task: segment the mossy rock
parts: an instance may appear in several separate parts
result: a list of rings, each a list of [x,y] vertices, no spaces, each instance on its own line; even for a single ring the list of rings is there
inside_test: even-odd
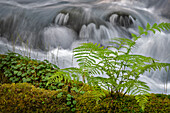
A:
[[[58,95],[59,91],[51,91],[40,88],[36,88],[32,85],[27,83],[16,83],[18,84],[13,83],[11,84],[1,84],[0,87],[0,113],[21,112],[19,113],[30,112],[38,112],[36,113],[43,112],[47,112],[51,113],[60,112],[66,112],[70,111],[70,109],[66,104],[66,93],[65,92],[62,98],[57,98],[57,93]]]
[[[106,91],[106,96],[101,96],[97,103],[97,96],[94,94],[100,93],[93,90],[91,89],[93,88],[88,85],[86,85],[81,89],[86,92],[84,94],[80,94],[73,91],[70,93],[68,93],[67,88],[65,87],[59,91],[54,91],[46,90],[42,88],[37,88],[34,86],[28,83],[13,83],[11,84],[0,84],[0,112],[5,113],[12,112],[10,111],[17,112],[49,112],[53,113],[60,112],[64,112],[69,113],[70,111],[70,107],[65,104],[67,103],[66,98],[67,94],[69,94],[73,95],[75,100],[77,101],[75,108],[77,113],[87,113],[85,112],[94,113],[134,113],[138,113],[142,112],[138,104],[136,101],[134,96],[125,95],[124,97],[120,95],[118,98],[117,94],[112,94],[112,98]],[[155,112],[160,113],[169,113],[170,107],[170,100],[167,95],[163,95],[164,98],[160,97],[152,93],[147,104],[146,105],[145,113],[151,113]],[[63,92],[63,93],[62,97],[58,98],[57,99],[57,95],[61,92]]]

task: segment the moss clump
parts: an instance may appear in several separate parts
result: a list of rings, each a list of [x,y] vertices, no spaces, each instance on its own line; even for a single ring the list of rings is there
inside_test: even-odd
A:
[[[4,113],[8,113],[12,111],[15,112],[22,112],[20,113],[29,112],[47,112],[51,113],[58,112],[65,112],[69,111],[70,108],[66,106],[66,96],[67,92],[63,93],[63,94],[62,98],[57,98],[57,94],[61,91],[51,91],[39,88],[35,88],[33,85],[26,83],[16,83],[18,84],[13,83],[11,84],[4,84],[0,86],[0,112]]]

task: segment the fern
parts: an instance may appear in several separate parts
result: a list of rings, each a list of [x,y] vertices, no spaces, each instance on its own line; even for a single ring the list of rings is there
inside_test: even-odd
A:
[[[111,90],[110,95],[114,92],[118,94],[124,92],[124,94],[136,95],[135,99],[136,97],[137,102],[139,102],[139,107],[140,105],[143,111],[147,102],[150,89],[146,84],[146,83],[139,80],[140,75],[147,71],[148,71],[165,68],[166,72],[167,70],[167,66],[170,71],[170,63],[159,63],[158,60],[154,59],[155,58],[147,57],[142,55],[138,55],[130,54],[132,49],[135,45],[137,40],[142,37],[140,36],[143,35],[147,35],[151,30],[154,34],[155,33],[157,29],[160,33],[162,29],[164,31],[170,29],[170,23],[166,23],[156,24],[156,23],[152,26],[148,23],[145,30],[140,26],[138,27],[139,31],[139,37],[135,34],[131,34],[133,38],[132,40],[124,38],[115,38],[109,43],[113,45],[114,46],[110,46],[107,48],[101,47],[100,44],[86,43],[81,44],[81,45],[73,50],[74,54],[74,56],[77,60],[79,66],[78,68],[72,67],[74,68],[66,68],[59,71],[50,78],[49,81],[53,81],[58,82],[62,80],[69,81],[70,81],[72,76],[73,80],[75,80],[79,81],[79,79],[80,75],[83,79],[84,83],[86,82],[90,85],[94,86],[94,87],[98,93],[104,96],[104,92],[103,92],[102,88],[106,89]],[[100,77],[99,76],[95,77],[92,75],[101,75],[105,74],[108,75],[108,78]],[[96,94],[96,102],[100,101],[100,96]],[[117,50],[114,51],[109,48],[113,48]]]
[[[169,30],[170,28],[170,24],[168,23],[162,23],[158,25],[155,23],[152,27],[149,23],[144,30],[141,26],[138,27],[139,31],[139,36],[132,34],[133,39],[132,40],[124,38],[114,38],[110,43],[114,45],[115,46],[109,46],[109,48],[113,48],[117,50],[115,51],[110,50],[112,49],[105,48],[100,46],[100,44],[86,43],[84,43],[80,46],[74,49],[74,55],[78,62],[80,67],[79,67],[82,71],[83,73],[83,69],[86,70],[87,80],[90,85],[102,87],[106,89],[110,89],[116,93],[125,92],[124,95],[128,93],[129,94],[134,95],[139,94],[143,96],[136,96],[137,101],[143,110],[144,110],[144,105],[147,101],[147,96],[143,95],[145,94],[149,94],[150,88],[143,82],[138,80],[139,76],[145,72],[148,71],[164,68],[169,67],[170,70],[170,64],[168,63],[159,63],[158,60],[157,60],[153,58],[140,55],[136,55],[130,54],[130,53],[132,49],[135,45],[137,40],[142,37],[140,36],[143,35],[147,35],[149,31],[156,32],[157,29],[160,33],[162,29],[163,30]],[[99,77],[95,77],[89,75],[103,74],[105,73],[110,78]],[[90,74],[87,72],[91,72]]]
[[[64,81],[64,83],[67,83],[71,81],[71,75],[70,77],[69,73],[65,72],[61,69],[59,69],[56,73],[52,74],[54,75],[49,78],[47,84],[46,85],[47,87],[49,83],[56,82],[56,83]]]

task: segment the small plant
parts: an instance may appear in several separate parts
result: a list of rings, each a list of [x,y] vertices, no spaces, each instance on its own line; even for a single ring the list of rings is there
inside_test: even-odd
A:
[[[17,53],[11,52],[10,52],[0,58],[0,62],[1,62],[0,66],[1,72],[4,74],[2,75],[1,76],[1,80],[2,84],[4,82],[21,83],[26,82],[31,83],[36,86],[39,87],[49,89],[57,89],[56,85],[61,84],[59,83],[52,83],[48,86],[46,86],[48,79],[51,75],[59,69],[57,66],[50,63],[46,60],[42,61],[35,60],[25,56],[26,57],[24,57]],[[4,77],[5,78],[9,79],[9,81],[3,81]]]
[[[154,59],[155,58],[148,57],[141,55],[137,55],[131,54],[131,49],[135,46],[136,42],[140,37],[141,39],[141,35],[147,35],[149,31],[152,31],[154,34],[156,29],[157,30],[161,32],[161,30],[169,30],[170,28],[170,24],[168,23],[162,23],[158,25],[156,23],[152,26],[149,25],[151,24],[147,24],[146,29],[145,31],[141,26],[138,27],[139,31],[139,36],[132,34],[133,39],[132,40],[124,38],[114,38],[112,42],[109,42],[115,46],[109,46],[109,48],[115,48],[116,50],[114,51],[110,49],[102,47],[98,44],[88,43],[84,43],[80,46],[76,48],[74,48],[74,57],[78,59],[77,60],[79,67],[77,68],[67,68],[62,70],[68,77],[72,76],[78,79],[81,75],[85,84],[86,80],[88,84],[94,86],[98,91],[100,91],[103,96],[106,94],[101,91],[103,90],[98,90],[99,89],[104,88],[109,90],[112,97],[113,92],[114,93],[118,94],[118,98],[122,92],[124,97],[126,93],[127,94],[136,95],[136,99],[140,106],[143,111],[148,99],[150,89],[146,84],[146,83],[139,80],[140,75],[147,71],[149,71],[164,68],[165,68],[166,71],[168,66],[170,70],[170,64],[168,63],[159,63],[158,60]],[[92,75],[99,75],[101,74],[105,74],[109,77],[108,78],[100,77],[95,77]],[[55,76],[53,79],[57,79]],[[99,100],[99,97],[95,99]]]
[[[75,106],[76,104],[76,100],[74,100],[74,97],[72,95],[68,94],[67,95],[67,99],[66,97],[67,103],[67,105],[70,106],[72,112],[75,112],[76,110]]]
[[[113,92],[118,94],[124,92],[124,95],[128,93],[134,95],[139,94],[141,94],[136,96],[136,99],[140,106],[141,106],[142,110],[144,110],[144,106],[147,101],[147,95],[149,95],[148,91],[150,91],[150,89],[146,84],[146,83],[139,80],[137,79],[141,76],[138,76],[142,74],[146,71],[154,70],[164,68],[165,68],[166,71],[168,66],[170,70],[170,64],[168,63],[159,63],[158,60],[154,59],[153,58],[140,55],[135,55],[130,53],[132,49],[135,45],[137,40],[142,37],[140,36],[146,34],[147,36],[148,32],[149,31],[153,31],[151,32],[155,33],[155,29],[161,32],[161,28],[163,30],[169,30],[170,28],[170,24],[168,23],[162,23],[158,25],[155,23],[151,28],[150,24],[147,24],[146,29],[146,30],[139,26],[139,36],[132,34],[133,38],[132,40],[124,38],[114,38],[112,42],[109,43],[114,44],[114,46],[109,46],[109,48],[114,48],[117,50],[116,51],[106,48],[100,46],[100,44],[86,43],[84,43],[80,46],[74,49],[74,55],[76,59],[77,57],[77,61],[79,64],[79,69],[81,73],[82,71],[82,76],[86,77],[88,83],[94,86],[103,87],[106,89],[110,89],[111,91],[111,96]],[[108,75],[108,78],[100,77],[94,77],[90,75],[97,75],[95,74],[101,75],[99,74],[104,74]],[[126,51],[122,50],[125,49]]]

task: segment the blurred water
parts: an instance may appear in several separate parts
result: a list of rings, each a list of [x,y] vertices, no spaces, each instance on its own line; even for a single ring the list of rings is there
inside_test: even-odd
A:
[[[164,0],[160,2],[159,0],[90,0],[39,0],[0,0],[0,53],[4,53],[9,50],[14,51],[20,53],[24,55],[29,55],[33,58],[41,60],[47,59],[51,62],[55,63],[61,68],[73,66],[77,66],[75,59],[73,60],[72,48],[79,46],[78,45],[83,42],[95,42],[100,43],[105,46],[107,46],[107,42],[112,38],[116,37],[120,37],[131,38],[131,33],[138,33],[137,27],[140,26],[145,27],[147,23],[153,24],[154,23],[169,22],[170,18],[169,8],[170,0]],[[137,43],[136,47],[133,51],[133,54],[140,54],[152,57],[157,59],[161,62],[166,62],[170,63],[170,50],[169,46],[170,42],[170,32],[162,32],[164,33],[151,34],[146,37],[142,37]],[[154,71],[150,73],[146,73],[142,76],[141,76],[140,80],[145,81],[151,88],[151,92],[158,93],[164,93],[164,83],[167,76],[170,76],[170,72],[166,72],[163,70],[161,71]],[[170,85],[168,82],[168,93],[170,93]]]

